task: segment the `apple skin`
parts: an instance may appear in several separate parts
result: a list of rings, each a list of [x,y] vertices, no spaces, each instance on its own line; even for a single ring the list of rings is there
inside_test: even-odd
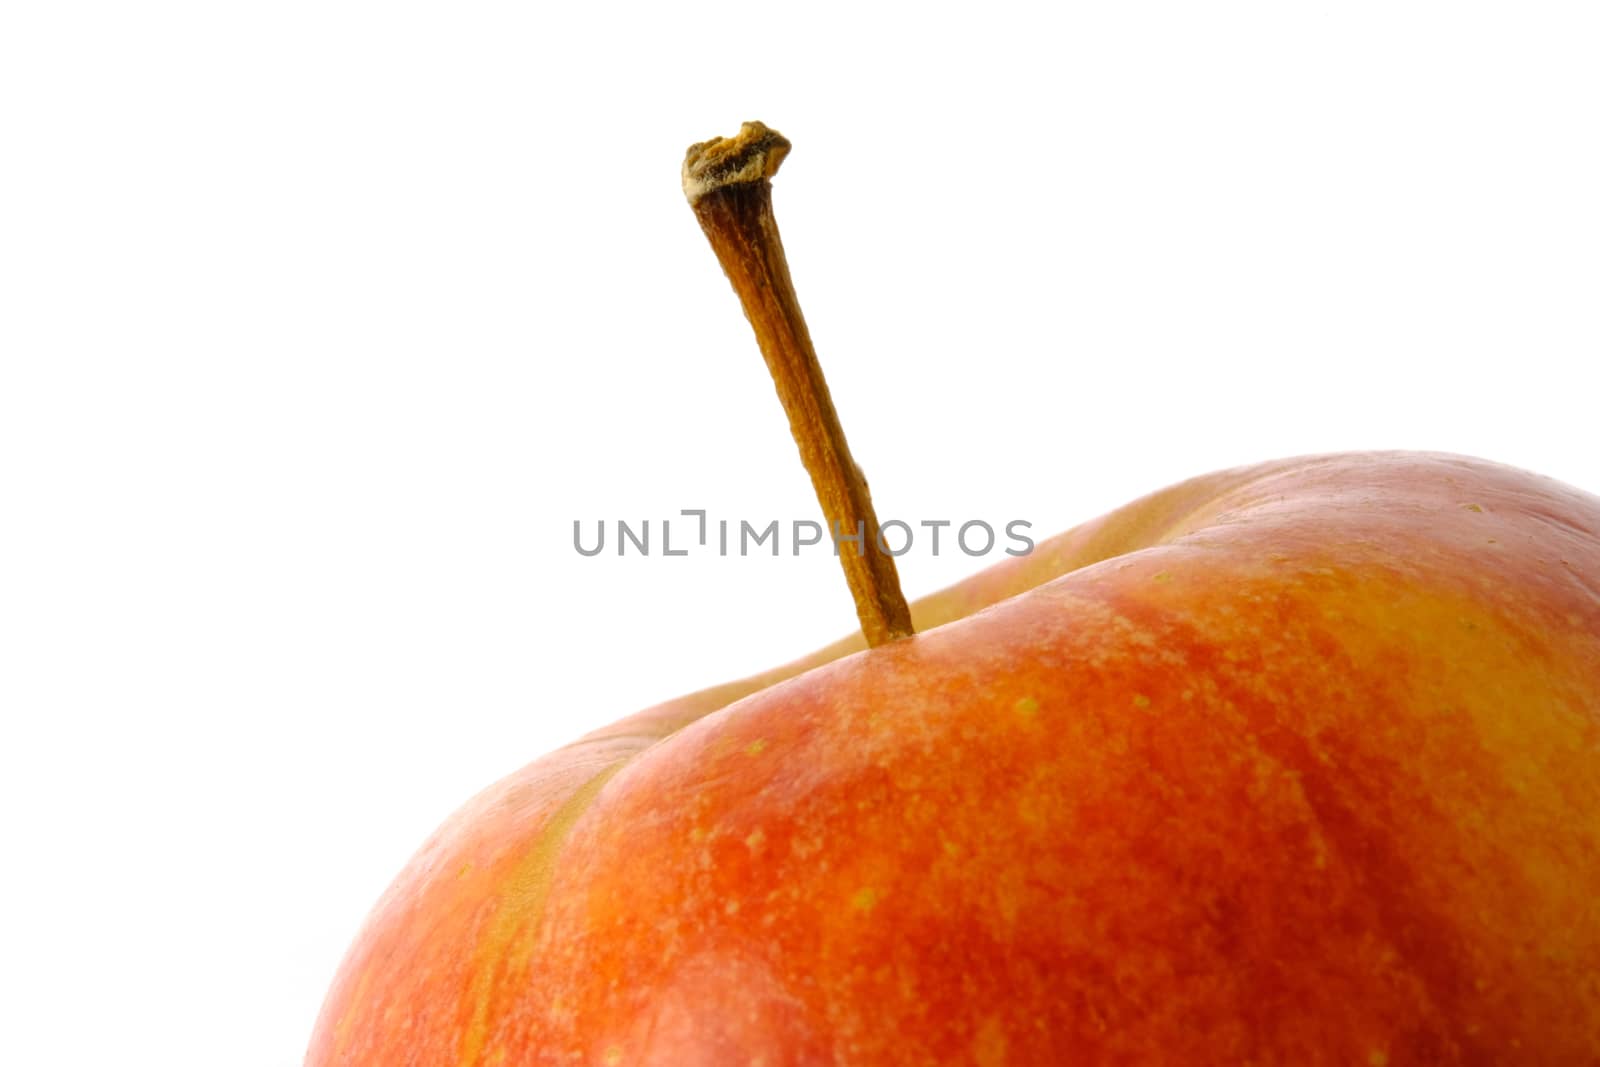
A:
[[[765,1064],[1600,1064],[1600,499],[1522,471],[1446,454],[1366,453],[1293,459],[1199,478],[1135,502],[915,605],[919,636],[854,655],[850,640],[771,673],[662,704],[545,757],[481,793],[439,830],[382,898],[341,968],[313,1035],[308,1064]]]

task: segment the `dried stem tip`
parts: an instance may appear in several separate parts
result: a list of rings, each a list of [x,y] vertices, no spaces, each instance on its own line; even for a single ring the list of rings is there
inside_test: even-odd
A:
[[[731,138],[717,138],[690,146],[683,165],[682,178],[684,192],[692,208],[707,194],[723,187],[766,180],[775,175],[791,148],[789,140],[759,122],[746,122],[739,134]]]
[[[771,206],[770,179],[790,149],[788,140],[759,123],[746,123],[737,137],[696,144],[689,150],[683,169],[684,190],[702,228],[741,301],[772,376],[793,435],[830,528],[867,644],[873,647],[913,633],[909,610],[902,594],[893,557],[881,546],[879,525],[865,479],[852,458],[801,313]]]

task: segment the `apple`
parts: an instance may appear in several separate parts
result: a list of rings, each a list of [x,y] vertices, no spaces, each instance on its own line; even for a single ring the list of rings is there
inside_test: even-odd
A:
[[[1443,454],[1367,453],[1295,458],[1206,475],[1143,498],[910,606],[906,625],[887,590],[854,580],[864,632],[779,669],[661,704],[548,755],[479,794],[437,832],[383,896],[339,971],[311,1040],[308,1065],[749,1064],[1600,1064],[1600,499],[1514,468]]]

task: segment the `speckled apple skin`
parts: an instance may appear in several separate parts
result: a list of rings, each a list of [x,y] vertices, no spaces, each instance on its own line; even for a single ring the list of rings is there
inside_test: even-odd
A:
[[[479,795],[438,832],[384,896],[341,968],[310,1043],[309,1065],[616,1065],[1587,1064],[1600,1063],[1600,499],[1524,472],[1449,455],[1361,454],[1304,458],[1207,476],[1148,497],[915,606],[919,636],[857,655],[848,641],[778,671],[662,705],[543,758]]]

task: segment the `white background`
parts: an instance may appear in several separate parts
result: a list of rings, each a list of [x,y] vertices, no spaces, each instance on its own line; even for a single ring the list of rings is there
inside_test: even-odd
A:
[[[1600,28],[1590,5],[1253,4],[933,7],[348,3],[21,3],[0,17],[0,846],[0,1063],[261,1065],[297,1063],[332,971],[374,898],[435,824],[471,793],[549,748],[649,703],[785,661],[850,629],[850,603],[831,557],[580,559],[570,543],[573,519],[657,519],[691,506],[731,519],[811,518],[811,495],[752,337],[677,188],[683,148],[759,117],[796,142],[775,192],[794,272],[842,416],[884,518],[1026,520],[1049,534],[1176,480],[1222,466],[1323,449],[1418,447],[1481,454],[1600,490],[1592,366],[1600,352]],[[900,569],[913,596],[949,583],[983,562],[913,550]]]

